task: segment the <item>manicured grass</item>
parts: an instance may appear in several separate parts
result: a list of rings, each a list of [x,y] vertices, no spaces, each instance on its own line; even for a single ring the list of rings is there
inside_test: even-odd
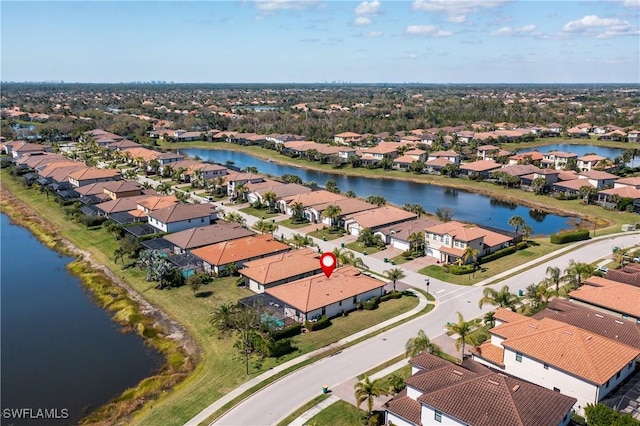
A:
[[[361,253],[373,254],[381,251],[385,249],[384,248],[380,248],[376,246],[367,247],[358,242],[351,242],[353,243],[346,244],[346,248],[348,248],[354,251]]]
[[[327,394],[322,394],[314,398],[293,412],[283,420],[276,425],[278,426],[288,426],[296,419],[301,415],[318,404],[331,396],[328,392]]]
[[[331,405],[309,420],[308,424],[318,426],[352,426],[362,424],[362,418],[365,412],[350,404],[344,401],[340,400]]]
[[[415,259],[415,258],[406,259],[402,254],[389,259],[389,263],[394,262],[395,262],[396,265],[400,265],[408,262]]]
[[[278,222],[279,225],[290,229],[297,229],[307,227],[310,225],[310,222],[296,223],[292,223],[292,221],[290,218],[282,221]]]
[[[508,255],[493,261],[480,265],[481,269],[476,271],[475,274],[457,275],[446,273],[442,267],[438,265],[433,265],[425,267],[417,272],[437,279],[456,284],[463,285],[472,285],[530,261],[561,248],[561,246],[551,244],[547,238],[539,238],[531,241],[534,243],[527,248]]]
[[[264,218],[266,219],[275,217],[279,215],[279,213],[275,212],[269,212],[266,208],[264,209],[257,209],[251,206],[240,209],[241,212],[260,218]]]
[[[341,229],[338,231],[333,230],[329,227],[325,227],[313,232],[307,234],[307,235],[320,239],[326,238],[327,241],[337,239],[342,237],[347,233]]]

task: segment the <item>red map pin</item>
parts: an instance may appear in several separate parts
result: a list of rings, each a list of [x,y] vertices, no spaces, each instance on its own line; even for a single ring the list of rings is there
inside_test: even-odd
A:
[[[320,266],[328,279],[337,265],[337,259],[335,255],[331,252],[326,252],[321,255],[320,260]]]

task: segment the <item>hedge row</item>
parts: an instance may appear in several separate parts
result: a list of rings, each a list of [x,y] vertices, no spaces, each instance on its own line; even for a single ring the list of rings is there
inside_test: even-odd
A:
[[[480,263],[486,263],[498,259],[514,252],[513,247],[506,247],[495,252],[482,257],[480,260]],[[523,249],[529,246],[526,242],[519,242],[516,249]]]
[[[381,299],[380,297],[375,297],[370,299],[363,302],[362,305],[365,310],[373,310],[377,309]]]
[[[305,327],[310,331],[314,331],[323,329],[328,327],[332,324],[331,323],[327,316],[323,315],[320,320],[314,322],[310,321],[306,321],[305,323]]]
[[[397,291],[393,291],[384,295],[380,298],[380,301],[386,301],[392,299],[397,299],[402,297],[402,292]]]
[[[271,337],[277,341],[285,338],[289,338],[297,335],[301,333],[301,324],[294,324],[281,330],[271,332]]]
[[[586,240],[589,239],[590,231],[586,229],[580,229],[576,230],[570,231],[554,234],[552,234],[549,241],[553,244],[562,244],[570,242]]]
[[[267,357],[279,357],[295,351],[297,348],[293,346],[290,339],[285,339],[278,341],[272,341],[267,343],[266,347]]]

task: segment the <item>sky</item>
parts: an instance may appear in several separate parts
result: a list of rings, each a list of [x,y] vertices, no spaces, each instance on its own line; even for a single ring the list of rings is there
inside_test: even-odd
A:
[[[35,2],[3,0],[0,4],[1,41],[0,80],[5,81],[124,82],[143,81],[234,83],[529,83],[640,83],[640,0],[556,0],[418,0],[410,1],[374,0],[361,2],[314,0],[179,1],[122,2],[104,1]]]

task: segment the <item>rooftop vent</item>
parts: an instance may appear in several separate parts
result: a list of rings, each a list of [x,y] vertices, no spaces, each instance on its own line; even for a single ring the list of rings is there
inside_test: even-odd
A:
[[[488,382],[494,385],[499,385],[499,383],[490,379],[489,378]]]
[[[461,376],[463,375],[463,373],[457,370],[453,370],[453,374],[455,374]]]
[[[564,330],[563,332],[568,335],[573,335],[573,334],[572,332],[568,330]]]
[[[619,320],[615,320],[615,323],[623,325],[621,324],[623,324],[625,323]]]
[[[599,314],[595,314],[595,316],[599,318],[603,318],[603,315]]]
[[[513,392],[517,391],[520,387],[520,385],[515,385],[512,389]]]

